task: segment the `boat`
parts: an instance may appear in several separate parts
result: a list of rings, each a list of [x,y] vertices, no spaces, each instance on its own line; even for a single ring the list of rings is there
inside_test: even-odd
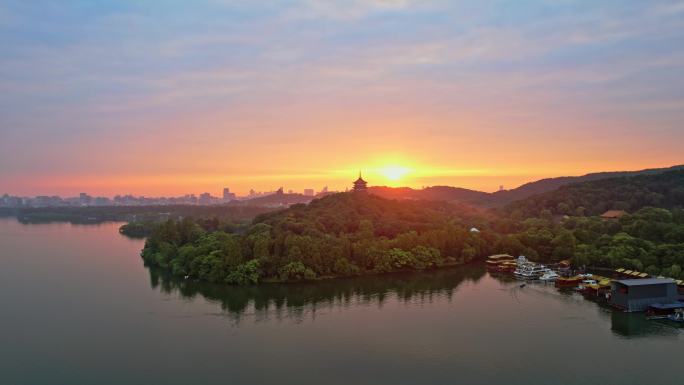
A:
[[[538,279],[543,275],[551,271],[551,270],[543,266],[528,262],[524,265],[517,268],[514,272],[515,277],[519,279],[530,280],[534,280]]]
[[[610,292],[611,288],[611,279],[608,278],[595,276],[597,283],[586,284],[582,283],[581,286],[580,292],[584,297],[588,299],[601,300],[605,300]]]
[[[565,276],[569,275],[571,271],[571,266],[570,261],[566,260],[563,260],[556,264],[552,269],[559,274]]]
[[[583,291],[586,286],[593,285],[598,285],[598,281],[597,281],[593,279],[583,279],[579,284],[577,287],[577,290],[582,291]]]
[[[518,266],[522,266],[527,264],[530,263],[525,256],[521,255],[516,260]]]
[[[558,288],[574,288],[581,284],[585,277],[581,276],[574,276],[572,277],[561,277],[555,280],[555,286]]]
[[[684,310],[680,309],[674,312],[674,313],[667,316],[667,319],[671,321],[680,323],[684,323]]]
[[[515,257],[505,254],[500,254],[498,255],[493,255],[488,257],[485,263],[488,271],[498,271],[498,266],[506,262],[515,262]]]
[[[682,311],[684,308],[684,303],[680,302],[675,302],[673,303],[655,303],[650,305],[646,311],[646,318],[651,320],[656,319],[666,319],[670,316]]]
[[[514,273],[518,266],[516,262],[512,261],[507,261],[502,263],[497,266],[495,271],[499,273],[503,273],[510,274]]]
[[[550,270],[546,272],[541,276],[540,275],[539,280],[547,282],[551,282],[561,277],[555,272]]]

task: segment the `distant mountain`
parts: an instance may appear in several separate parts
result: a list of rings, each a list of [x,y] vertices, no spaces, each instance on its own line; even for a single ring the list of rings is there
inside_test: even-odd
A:
[[[659,173],[647,172],[636,174],[620,174],[616,177],[568,184],[557,189],[516,201],[505,206],[504,211],[510,213],[518,213],[514,216],[524,218],[542,216],[542,212],[546,211],[553,215],[599,215],[608,210],[621,210],[631,213],[647,206],[670,209],[684,206],[684,168]]]
[[[369,192],[375,195],[388,199],[408,199],[417,200],[440,201],[457,201],[466,203],[487,201],[491,194],[484,192],[462,188],[446,186],[433,186],[418,190],[406,187],[396,188],[381,186],[368,187]]]
[[[554,190],[560,187],[574,183],[578,183],[620,177],[627,177],[641,175],[649,175],[678,170],[684,170],[684,165],[677,165],[667,168],[659,168],[636,171],[604,172],[592,173],[581,176],[547,178],[525,184],[515,189],[502,191],[497,192],[490,194],[490,204],[497,205],[503,205],[518,200],[524,199],[531,196]]]
[[[608,172],[592,173],[581,176],[572,176],[548,178],[526,184],[514,189],[489,193],[461,188],[445,186],[435,186],[422,189],[414,189],[406,187],[395,188],[383,186],[368,187],[371,193],[387,199],[404,199],[438,201],[459,202],[478,206],[493,207],[498,207],[539,194],[555,190],[563,186],[578,183],[620,177],[626,177],[642,175],[653,175],[678,170],[684,170],[684,165],[678,165],[667,168],[648,169],[637,171]]]

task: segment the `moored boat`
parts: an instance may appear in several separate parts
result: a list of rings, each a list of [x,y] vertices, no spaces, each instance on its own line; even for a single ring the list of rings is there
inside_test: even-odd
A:
[[[502,264],[508,262],[515,262],[515,257],[505,254],[495,255],[489,256],[485,262],[488,271],[498,271],[498,267]]]
[[[540,275],[539,280],[547,282],[551,282],[556,280],[561,277],[555,272],[550,270],[546,272],[541,276]]]
[[[529,263],[529,262],[524,265],[518,267],[514,272],[515,277],[519,279],[528,280],[534,280],[539,279],[543,275],[551,270],[542,265],[538,265],[534,263]]]
[[[650,305],[646,311],[646,317],[649,319],[665,319],[674,314],[679,313],[684,309],[684,303],[680,302],[676,302],[672,303],[655,303]]]
[[[585,277],[581,276],[577,275],[579,276],[567,277],[561,277],[555,280],[555,286],[558,288],[574,288],[581,284]]]
[[[680,309],[674,312],[674,313],[667,316],[667,319],[671,321],[680,323],[684,323],[684,310]]]
[[[611,288],[611,279],[596,276],[595,279],[598,282],[590,284],[582,284],[581,287],[580,292],[584,297],[588,299],[599,300],[606,300],[607,296],[610,292]]]
[[[510,274],[514,273],[518,266],[516,262],[512,261],[507,261],[498,265],[495,271],[499,273],[503,273]]]

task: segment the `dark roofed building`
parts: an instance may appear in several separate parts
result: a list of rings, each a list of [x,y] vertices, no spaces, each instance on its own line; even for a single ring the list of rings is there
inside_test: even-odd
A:
[[[601,215],[602,220],[603,219],[610,220],[617,220],[619,219],[626,214],[626,212],[622,210],[609,210],[605,212]]]
[[[362,179],[361,173],[359,171],[359,176],[357,180],[354,183],[353,191],[358,192],[365,192],[367,189],[367,183],[366,181]]]
[[[677,286],[675,280],[664,278],[650,278],[646,279],[633,279],[617,280],[612,282],[611,295],[609,302],[610,305],[624,310],[628,312],[645,311],[649,305],[656,303],[670,303],[677,302],[678,298]]]

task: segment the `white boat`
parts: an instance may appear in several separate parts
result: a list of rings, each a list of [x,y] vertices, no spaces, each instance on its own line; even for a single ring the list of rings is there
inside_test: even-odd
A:
[[[586,285],[596,285],[598,282],[596,280],[592,279],[585,279],[577,286],[577,290],[581,290],[580,291],[584,289]]]
[[[539,280],[543,281],[550,282],[554,281],[560,277],[557,273],[551,270],[549,270],[539,277]]]
[[[519,279],[530,280],[534,280],[539,279],[543,275],[551,271],[542,265],[538,265],[533,263],[528,262],[517,269],[514,272],[515,277]]]
[[[676,312],[667,316],[667,320],[668,319],[671,321],[682,323],[684,323],[684,312],[680,311],[676,311]]]

